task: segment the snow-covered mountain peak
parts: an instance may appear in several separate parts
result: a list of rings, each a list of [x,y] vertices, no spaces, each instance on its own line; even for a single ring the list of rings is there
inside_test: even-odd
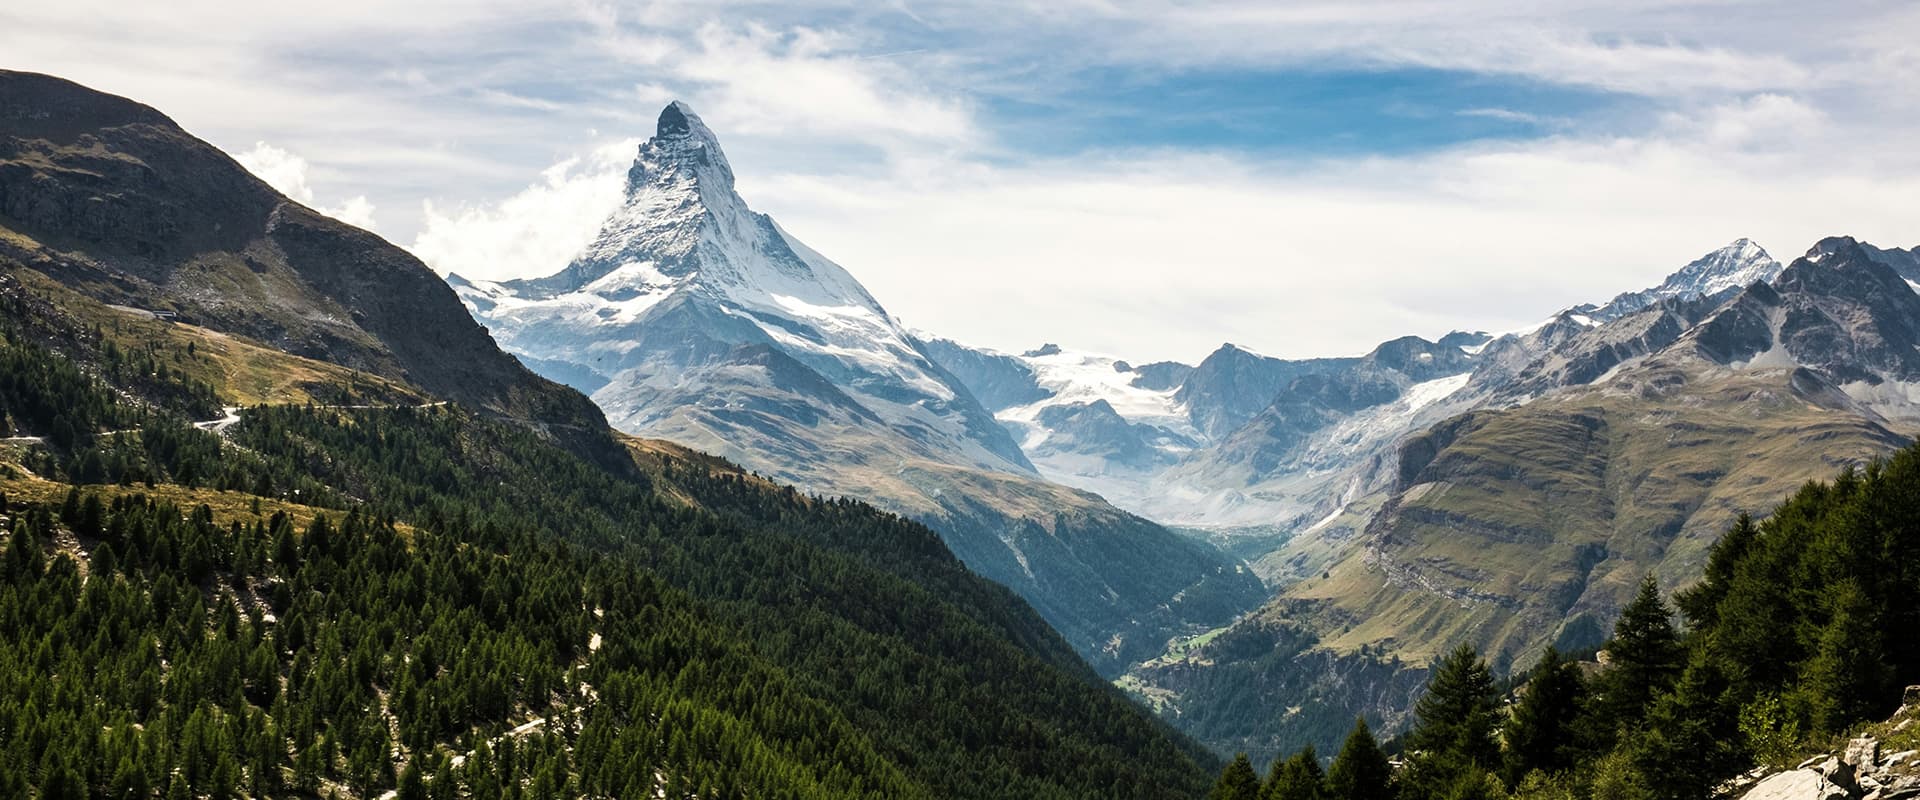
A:
[[[1748,238],[1740,238],[1695,260],[1670,275],[1658,286],[1617,296],[1607,303],[1591,310],[1590,316],[1599,321],[1616,319],[1665,300],[1707,297],[1733,291],[1760,282],[1768,282],[1778,276],[1784,267],[1759,245]]]
[[[1749,239],[1741,238],[1687,265],[1668,279],[1661,288],[1676,288],[1697,296],[1709,296],[1729,289],[1740,288],[1769,280],[1778,275],[1782,266],[1761,247]]]
[[[927,457],[1027,475],[1033,470],[1014,442],[978,403],[930,361],[909,334],[845,269],[795,239],[769,217],[753,211],[734,189],[734,177],[715,135],[685,103],[674,102],[661,111],[654,135],[637,149],[622,204],[603,222],[595,239],[564,270],[544,278],[493,283],[461,281],[455,289],[504,347],[579,386],[588,386],[615,424],[634,432],[651,431],[674,404],[661,400],[660,387],[687,385],[708,369],[761,370],[765,380],[792,386],[837,387],[813,399],[839,409],[852,402]],[[799,381],[780,359],[748,363],[739,348],[769,346],[821,380]]]
[[[582,292],[638,308],[681,290],[697,292],[732,306],[767,309],[778,315],[828,318],[869,317],[870,327],[896,328],[883,309],[845,270],[796,241],[767,216],[754,212],[734,190],[734,177],[716,136],[686,104],[675,100],[661,111],[654,136],[640,146],[629,172],[624,201],[604,223],[595,239],[563,270],[548,277],[506,283],[514,293],[528,297],[551,297]]]

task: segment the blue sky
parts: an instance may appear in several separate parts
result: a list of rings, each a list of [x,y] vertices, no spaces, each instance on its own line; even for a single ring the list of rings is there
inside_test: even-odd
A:
[[[1786,258],[1831,232],[1897,245],[1920,243],[1920,155],[1905,144],[1920,135],[1920,6],[1874,0],[1813,4],[1768,0],[1375,0],[1205,3],[1108,0],[965,2],[459,2],[286,4],[276,13],[225,0],[148,7],[104,0],[0,7],[0,66],[51,72],[153,104],[304,202],[378,231],[443,271],[499,278],[558,270],[617,199],[619,177],[665,101],[686,99],[721,136],[748,202],[851,271],[910,326],[1010,351],[1050,340],[1136,359],[1197,359],[1223,340],[1285,355],[1353,353],[1394,335],[1524,326],[1561,307],[1648,284],[1701,253],[1747,235]]]
[[[1637,110],[1644,115],[1648,105],[1634,96],[1539,83],[1528,79],[1435,69],[1205,69],[1163,73],[1130,67],[1087,70],[1053,96],[1042,98],[990,98],[985,104],[1001,136],[1022,143],[1022,156],[1064,157],[1091,150],[1142,148],[1230,150],[1258,158],[1308,158],[1334,156],[1401,155],[1483,140],[1514,140],[1549,135],[1578,126],[1608,126]]]

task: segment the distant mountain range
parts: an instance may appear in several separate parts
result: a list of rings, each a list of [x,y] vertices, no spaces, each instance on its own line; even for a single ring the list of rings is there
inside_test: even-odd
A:
[[[1537,330],[1496,340],[1480,351],[1475,368],[1432,416],[1403,428],[1378,455],[1349,468],[1350,487],[1334,513],[1293,535],[1261,561],[1280,589],[1275,601],[1209,643],[1141,666],[1126,681],[1201,738],[1217,746],[1271,753],[1337,735],[1339,722],[1361,711],[1395,724],[1411,707],[1406,695],[1353,693],[1354,675],[1388,686],[1415,686],[1426,661],[1460,643],[1473,644],[1501,670],[1525,667],[1550,644],[1574,651],[1599,645],[1642,576],[1652,572],[1672,589],[1697,576],[1708,548],[1740,512],[1759,514],[1804,482],[1890,453],[1919,430],[1913,365],[1920,359],[1920,300],[1899,269],[1909,251],[1882,251],[1845,239],[1828,239],[1766,281],[1705,296],[1672,295],[1630,313],[1588,325],[1567,314]]]
[[[933,341],[929,353],[982,397],[988,408],[1016,434],[1043,475],[1100,493],[1121,506],[1169,524],[1273,539],[1259,534],[1300,530],[1335,512],[1369,479],[1349,469],[1379,459],[1401,436],[1456,413],[1491,401],[1513,402],[1517,395],[1460,390],[1504,384],[1502,373],[1526,367],[1541,349],[1562,338],[1665,300],[1715,297],[1778,274],[1780,266],[1757,245],[1743,238],[1688,265],[1655,288],[1623,294],[1603,305],[1569,308],[1535,329],[1502,337],[1458,331],[1433,342],[1410,336],[1384,343],[1365,356],[1285,360],[1227,343],[1193,367],[1167,362],[1136,369],[1116,358],[1067,351],[1054,344],[1018,356],[973,349],[951,341]],[[1222,532],[1215,539],[1255,557],[1259,549]]]
[[[929,524],[971,568],[1020,592],[1096,666],[1111,674],[1160,651],[1170,637],[1224,624],[1258,604],[1268,593],[1248,569],[1218,551],[1107,504],[1099,496],[1045,481],[1017,442],[962,381],[930,355],[930,346],[908,333],[850,274],[747,206],[734,189],[734,176],[715,135],[686,105],[674,102],[661,111],[654,136],[641,146],[627,180],[625,201],[582,254],[564,269],[544,278],[494,283],[449,277],[463,301],[504,347],[537,371],[590,393],[617,428],[709,451],[811,492],[861,498]]]
[[[1915,252],[1826,239],[1789,268],[1743,238],[1682,267],[1656,286],[1561,311],[1530,329],[1495,336],[1471,332],[1390,340],[1361,357],[1281,361],[1226,344],[1198,365],[1155,364],[1153,375],[1113,358],[1047,347],[1013,356],[940,341],[929,351],[964,382],[990,388],[990,407],[1047,477],[1101,493],[1132,511],[1197,532],[1250,563],[1279,593],[1260,613],[1134,669],[1121,683],[1219,749],[1275,753],[1312,741],[1329,747],[1355,712],[1401,721],[1427,659],[1460,642],[1475,644],[1503,669],[1524,667],[1549,643],[1575,649],[1596,645],[1643,572],[1655,571],[1673,587],[1697,574],[1705,549],[1739,512],[1761,513],[1798,483],[1886,453],[1920,430],[1909,363],[1918,355]]]
[[[1744,238],[1682,266],[1658,285],[1556,313],[1525,331],[1394,338],[1359,356],[1282,360],[1227,343],[1197,363],[1139,363],[1050,344],[1014,355],[903,328],[853,277],[741,201],[715,136],[686,106],[668,106],[628,176],[627,199],[581,256],[551,277],[495,283],[449,278],[475,317],[535,371],[590,392],[617,427],[706,449],[812,491],[861,497],[929,523],[972,568],[1021,592],[1098,667],[1215,748],[1269,753],[1337,735],[1358,711],[1392,725],[1404,718],[1431,655],[1463,641],[1483,648],[1501,669],[1524,666],[1550,642],[1577,649],[1597,642],[1642,571],[1676,582],[1696,574],[1705,547],[1738,511],[1760,512],[1798,482],[1888,452],[1919,427],[1910,371],[1920,260],[1911,252],[1832,238],[1787,267]]]

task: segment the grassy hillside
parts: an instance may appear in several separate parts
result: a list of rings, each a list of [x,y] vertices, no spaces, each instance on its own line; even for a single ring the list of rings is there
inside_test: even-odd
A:
[[[1788,370],[1744,372],[1689,379],[1688,370],[1658,362],[1608,384],[1605,389],[1552,397],[1518,409],[1468,416],[1427,434],[1442,441],[1426,465],[1402,464],[1406,483],[1373,525],[1368,546],[1333,568],[1328,579],[1309,578],[1288,592],[1293,599],[1323,602],[1318,627],[1330,647],[1347,652],[1368,645],[1386,646],[1410,661],[1427,661],[1464,642],[1475,645],[1499,670],[1532,662],[1549,642],[1569,651],[1595,646],[1648,572],[1670,588],[1696,580],[1710,546],[1740,513],[1761,513],[1803,483],[1890,453],[1909,441],[1879,421],[1823,406],[1796,389]]]

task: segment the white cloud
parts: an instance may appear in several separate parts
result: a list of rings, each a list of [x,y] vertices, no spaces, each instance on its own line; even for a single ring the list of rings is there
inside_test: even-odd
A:
[[[1920,195],[1920,168],[1887,169],[1872,147],[1843,145],[1819,114],[1777,96],[1760,95],[1687,117],[1672,116],[1653,134],[1635,138],[1561,137],[1408,156],[1266,164],[1231,155],[1141,152],[1010,166],[963,158],[910,160],[866,177],[785,172],[742,176],[742,194],[794,234],[851,270],[895,313],[919,329],[1009,351],[1057,340],[1134,359],[1197,359],[1224,340],[1292,356],[1358,353],[1393,335],[1520,327],[1558,309],[1647,285],[1708,250],[1748,235],[1789,259],[1823,235],[1848,233],[1890,245],[1919,240],[1906,199]],[[502,203],[437,214],[413,250],[437,269],[485,279],[545,275],[563,267],[615,205],[630,143],[556,165],[537,183]],[[1783,131],[1796,137],[1792,149],[1777,146]]]
[[[252,149],[235,155],[235,160],[273,188],[292,199],[310,205],[313,200],[313,192],[307,181],[308,163],[303,159],[283,149],[272,146],[264,142],[257,142]]]
[[[1136,359],[1197,359],[1224,340],[1293,356],[1358,353],[1391,336],[1519,327],[1566,306],[1645,286],[1701,254],[1741,236],[1752,236],[1783,258],[1795,257],[1820,236],[1849,233],[1890,245],[1920,241],[1909,198],[1920,196],[1920,170],[1884,171],[1866,151],[1846,162],[1826,158],[1834,139],[1803,140],[1794,154],[1729,150],[1722,141],[1664,134],[1631,139],[1561,138],[1404,157],[1324,161],[1278,169],[1241,158],[1158,155],[1018,167],[968,167],[859,181],[792,174],[757,182],[749,199],[776,216],[788,230],[852,270],[891,310],[919,328],[1010,351],[1056,340]],[[1698,124],[1748,142],[1738,124],[1711,118]],[[1762,99],[1742,109],[1764,117],[1782,112]]]
[[[1745,149],[1796,150],[1812,143],[1828,132],[1828,118],[1825,113],[1793,97],[1772,93],[1764,93],[1711,107],[1698,117],[1670,113],[1666,119],[1667,126],[1677,134],[1695,136],[1705,144],[1732,150]]]
[[[425,226],[409,249],[441,274],[456,273],[468,278],[492,280],[547,275],[560,269],[591,240],[610,211],[617,205],[624,185],[624,177],[639,142],[627,140],[598,148],[586,156],[570,158],[544,170],[539,181],[495,204],[465,204],[444,212],[428,201],[424,209]]]
[[[282,194],[321,213],[362,229],[371,230],[375,229],[374,206],[363,194],[348,198],[338,206],[326,207],[316,205],[314,191],[309,182],[310,165],[305,159],[286,150],[263,142],[257,142],[253,148],[234,156],[235,160]]]
[[[346,199],[340,206],[328,208],[318,209],[323,213],[345,223],[365,230],[374,231],[376,227],[373,204],[362,194]]]
[[[779,31],[753,22],[738,27],[707,21],[682,41],[632,32],[612,18],[601,18],[596,40],[603,49],[624,61],[657,69],[688,93],[708,120],[740,135],[781,134],[790,138],[806,135],[855,136],[870,140],[963,141],[975,135],[972,117],[962,99],[930,87],[891,60],[862,58],[857,43],[843,33],[800,26]],[[637,86],[639,96],[656,100],[668,97],[668,90],[656,81]]]

